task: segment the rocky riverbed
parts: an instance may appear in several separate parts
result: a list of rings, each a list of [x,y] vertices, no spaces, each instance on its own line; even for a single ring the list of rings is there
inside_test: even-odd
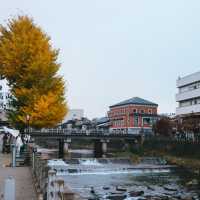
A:
[[[163,160],[155,159],[146,159],[141,163],[137,165],[133,165],[129,160],[125,159],[71,159],[59,163],[57,166],[52,161],[50,166],[57,170],[57,175],[64,178],[66,185],[70,186],[72,190],[78,193],[82,196],[82,199],[95,200],[99,199],[124,200],[175,200],[195,200],[200,199],[198,194],[200,194],[197,181],[194,179],[188,182],[185,178],[186,172],[181,171],[173,166],[168,166]]]
[[[84,175],[77,177],[66,176],[65,179],[72,188],[76,192],[80,193],[83,199],[109,199],[118,200],[122,199],[133,200],[146,200],[150,199],[159,200],[163,199],[165,200],[170,199],[174,200],[177,199],[188,200],[192,200],[199,199],[199,195],[198,188],[193,188],[189,189],[179,184],[179,178],[172,174],[160,173],[136,174],[132,173],[126,174],[119,174],[93,175]]]

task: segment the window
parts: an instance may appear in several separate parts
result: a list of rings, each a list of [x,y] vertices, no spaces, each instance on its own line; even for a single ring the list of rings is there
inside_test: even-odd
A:
[[[152,110],[150,108],[149,113],[150,114],[152,114]]]
[[[196,82],[195,84],[193,84],[188,87],[190,89],[188,90],[193,90],[197,88]]]
[[[143,118],[143,125],[151,125],[151,119],[149,118]]]
[[[142,115],[144,112],[144,110],[141,110]]]
[[[200,88],[200,82],[197,82],[186,86],[184,86],[180,88],[179,89],[180,94],[181,93],[193,90]]]
[[[133,109],[133,113],[137,113],[137,109]]]
[[[180,107],[184,107],[193,105],[200,104],[200,98],[195,98],[195,99],[183,101],[182,100],[179,104]]]
[[[123,120],[120,120],[120,126],[123,126]]]
[[[137,127],[138,125],[138,116],[135,116],[134,119],[134,126]]]
[[[183,101],[181,102],[180,103],[180,107],[190,106],[191,104],[191,102],[189,101]]]

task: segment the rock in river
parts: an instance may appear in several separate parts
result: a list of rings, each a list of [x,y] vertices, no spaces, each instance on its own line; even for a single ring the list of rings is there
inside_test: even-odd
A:
[[[121,191],[126,192],[128,190],[125,188],[117,186],[116,189],[116,191]]]
[[[111,188],[109,187],[104,186],[103,189],[105,190],[109,190]]]
[[[130,191],[129,194],[131,197],[135,197],[142,196],[144,193],[144,191]]]
[[[123,200],[128,196],[124,195],[111,195],[107,197],[109,200]]]
[[[174,185],[165,185],[164,188],[165,190],[170,191],[177,191],[179,189]]]

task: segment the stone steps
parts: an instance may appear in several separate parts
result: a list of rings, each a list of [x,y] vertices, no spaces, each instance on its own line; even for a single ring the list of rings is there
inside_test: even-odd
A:
[[[16,155],[16,166],[24,166],[28,165],[30,158],[30,156],[28,151],[26,148],[18,155]]]

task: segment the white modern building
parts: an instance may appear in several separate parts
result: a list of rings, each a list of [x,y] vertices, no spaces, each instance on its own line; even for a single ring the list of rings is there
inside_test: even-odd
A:
[[[77,120],[81,120],[84,116],[84,110],[82,109],[70,109],[67,114],[63,121],[63,123],[68,122],[66,121],[77,119]]]
[[[183,116],[194,114],[196,115],[200,115],[200,72],[195,72],[197,73],[194,73],[184,77],[178,78],[177,83],[178,92],[176,95],[176,101],[178,102],[178,106],[176,110],[176,115]]]
[[[6,80],[4,79],[2,80],[0,80],[0,121],[2,122],[6,122],[7,120],[6,110],[11,108],[10,100],[11,96],[10,89],[8,85]]]
[[[8,87],[7,82],[4,78],[3,80],[0,80],[0,111],[2,110],[9,109],[10,107],[10,101],[11,95],[9,85]]]

